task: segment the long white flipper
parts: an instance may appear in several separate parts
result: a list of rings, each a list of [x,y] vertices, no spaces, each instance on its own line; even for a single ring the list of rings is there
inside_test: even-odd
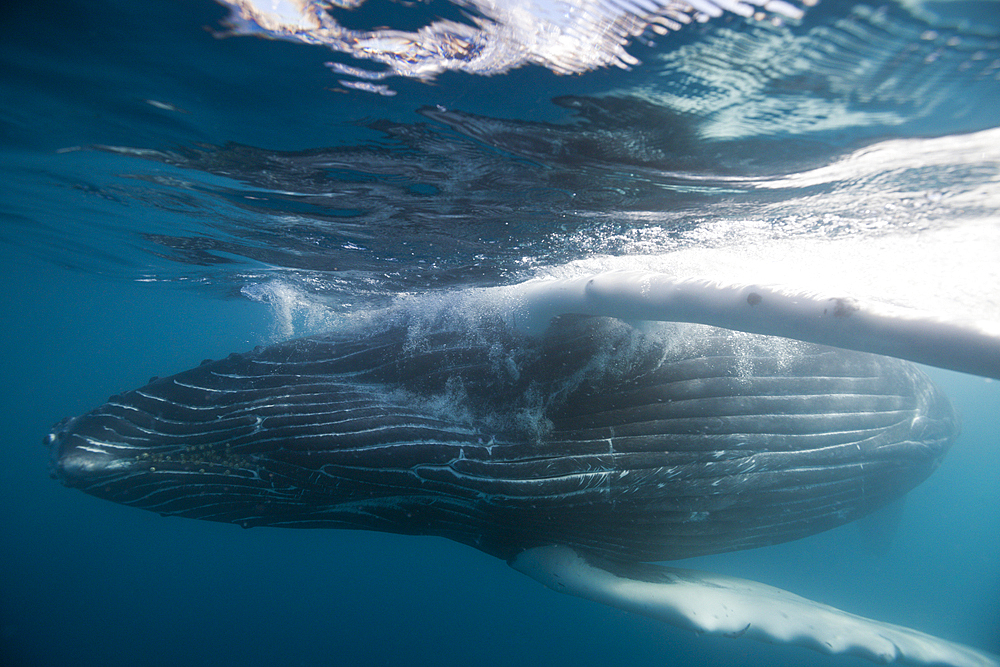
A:
[[[863,657],[877,662],[916,665],[951,665],[955,667],[997,667],[1000,663],[995,656],[903,627],[866,619],[764,584],[710,573],[645,564],[617,566],[607,569],[596,567],[571,548],[562,545],[529,549],[518,555],[511,563],[514,568],[559,592],[571,594],[698,632],[733,637],[744,636],[771,643],[788,643],[830,654],[842,653]]]
[[[631,321],[652,320],[698,323],[753,333],[772,335],[906,359],[941,368],[1000,379],[1000,325],[948,320],[925,313],[841,298],[793,292],[770,286],[720,284],[701,280],[679,280],[664,274],[644,272],[609,272],[568,279],[531,281],[512,288],[518,301],[516,325],[529,332],[541,332],[555,315],[572,314],[607,316]]]

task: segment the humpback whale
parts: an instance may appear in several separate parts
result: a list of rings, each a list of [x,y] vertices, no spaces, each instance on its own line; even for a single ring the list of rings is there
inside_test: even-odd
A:
[[[58,423],[47,437],[54,475],[66,485],[109,500],[169,515],[255,526],[360,529],[443,536],[497,557],[551,588],[706,633],[799,644],[822,652],[856,654],[882,663],[998,665],[994,656],[910,629],[873,621],[755,582],[652,564],[661,561],[770,545],[804,537],[857,519],[905,494],[934,471],[958,434],[958,423],[949,401],[918,368],[901,359],[754,333],[732,316],[733,329],[686,323],[718,317],[720,287],[698,283],[704,297],[681,318],[677,308],[648,304],[650,277],[613,275],[590,281],[523,286],[497,300],[506,307],[469,314],[461,305],[428,315],[399,308],[341,330],[229,355],[116,396],[85,415]],[[837,343],[865,350],[865,336],[842,326],[843,312],[831,315]],[[822,301],[803,295],[770,325],[787,334],[791,310],[806,315]],[[748,305],[767,308],[778,295],[758,288]],[[665,295],[678,285],[660,278],[653,291]]]

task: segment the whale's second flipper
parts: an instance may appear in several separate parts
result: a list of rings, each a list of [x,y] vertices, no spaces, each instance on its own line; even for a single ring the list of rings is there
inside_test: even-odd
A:
[[[528,549],[511,560],[511,566],[557,591],[578,596],[698,632],[733,637],[744,636],[771,643],[786,643],[806,647],[823,653],[856,655],[882,664],[893,663],[913,665],[951,665],[955,667],[997,667],[1000,663],[996,656],[903,627],[863,618],[761,583],[705,572],[640,563],[633,564],[607,563],[587,557],[566,546],[549,546]]]
[[[841,297],[830,297],[761,285],[727,285],[705,280],[681,279],[655,272],[621,272],[602,273],[560,280],[537,280],[510,287],[516,304],[514,325],[530,333],[542,332],[554,316],[570,314],[612,317],[628,321],[655,320],[698,323],[739,331],[776,336],[905,359],[955,371],[1000,379],[1000,324],[946,319],[929,314]]]

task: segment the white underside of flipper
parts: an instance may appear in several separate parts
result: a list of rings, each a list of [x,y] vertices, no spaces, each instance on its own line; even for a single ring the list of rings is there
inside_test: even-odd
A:
[[[797,292],[780,287],[757,285],[728,285],[705,280],[679,279],[661,273],[620,271],[587,275],[577,278],[529,281],[503,290],[512,297],[513,325],[529,333],[541,333],[555,315],[576,314],[613,317],[628,321],[653,320],[698,323],[747,332],[776,336],[896,357],[951,370],[1000,379],[1000,324],[945,319],[926,313],[838,297]]]
[[[734,637],[747,637],[771,643],[785,643],[806,647],[823,653],[856,655],[884,664],[893,663],[913,665],[951,665],[955,667],[998,667],[998,657],[908,628],[863,618],[764,584],[700,571],[641,564],[626,576],[593,565],[573,549],[562,545],[528,549],[511,561],[511,566],[556,591],[574,595],[702,633]]]

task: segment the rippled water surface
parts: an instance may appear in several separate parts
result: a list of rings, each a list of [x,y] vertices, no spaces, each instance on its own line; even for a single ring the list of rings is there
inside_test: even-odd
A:
[[[5,306],[3,393],[9,435],[1,451],[0,662],[6,665],[357,664],[855,664],[855,659],[805,655],[800,650],[704,639],[546,591],[492,559],[440,540],[349,533],[254,530],[163,519],[70,492],[47,478],[45,452],[36,444],[54,420],[95,407],[110,394],[229,352],[330,327],[365,309],[467,289],[622,268],[840,292],[962,319],[1000,322],[1000,8],[994,1],[781,3],[548,1],[306,2],[122,2],[23,4],[0,9],[0,224]],[[854,525],[790,545],[700,560],[699,566],[763,581],[861,613],[1000,653],[1000,497],[996,382],[935,372],[965,419],[963,435],[939,472],[910,495],[893,541],[874,551]]]

